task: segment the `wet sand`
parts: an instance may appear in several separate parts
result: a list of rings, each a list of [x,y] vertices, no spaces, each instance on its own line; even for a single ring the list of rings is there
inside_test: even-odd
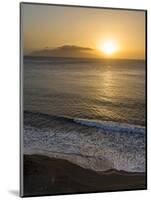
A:
[[[50,158],[46,156],[38,155],[24,155],[24,196],[50,195],[63,194],[83,193],[94,192],[112,191],[121,190],[125,190],[146,189],[146,173],[138,173],[119,171],[113,169],[103,172],[98,172],[88,169],[83,168],[66,160],[53,158]]]

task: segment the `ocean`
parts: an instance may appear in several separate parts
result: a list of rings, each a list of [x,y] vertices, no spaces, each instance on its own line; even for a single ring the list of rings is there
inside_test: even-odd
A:
[[[35,153],[47,155],[51,157],[64,158],[85,168],[89,168],[96,171],[104,171],[112,168],[119,170],[138,172],[145,172],[145,155],[146,123],[145,74],[145,62],[136,60],[109,60],[78,58],[52,58],[32,57],[28,56],[24,58],[24,65],[23,67],[24,73],[24,151],[27,155]]]

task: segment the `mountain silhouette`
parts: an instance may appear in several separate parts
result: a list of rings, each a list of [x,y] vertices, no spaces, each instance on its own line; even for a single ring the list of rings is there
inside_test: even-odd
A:
[[[98,57],[95,49],[90,48],[88,47],[84,47],[73,45],[65,45],[55,48],[51,49],[47,47],[44,49],[35,51],[30,54],[32,56],[39,56],[56,57],[85,57],[89,58],[88,57],[92,58],[94,57]]]

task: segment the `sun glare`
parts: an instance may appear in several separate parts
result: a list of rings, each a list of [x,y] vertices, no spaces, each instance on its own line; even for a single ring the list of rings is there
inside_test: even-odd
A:
[[[101,43],[100,49],[103,53],[107,55],[111,55],[115,53],[116,51],[117,53],[118,47],[117,49],[117,44],[115,42],[111,41],[107,40],[109,41],[105,41],[102,45]]]

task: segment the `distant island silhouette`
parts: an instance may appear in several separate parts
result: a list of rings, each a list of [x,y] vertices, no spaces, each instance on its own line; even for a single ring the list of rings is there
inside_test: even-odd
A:
[[[81,58],[79,57],[86,58],[96,58],[101,57],[101,53],[99,52],[96,51],[98,50],[91,48],[87,47],[83,47],[74,45],[64,45],[59,47],[53,48],[51,48],[47,47],[43,49],[34,51],[27,55],[35,56],[39,56],[54,57],[77,57]]]

